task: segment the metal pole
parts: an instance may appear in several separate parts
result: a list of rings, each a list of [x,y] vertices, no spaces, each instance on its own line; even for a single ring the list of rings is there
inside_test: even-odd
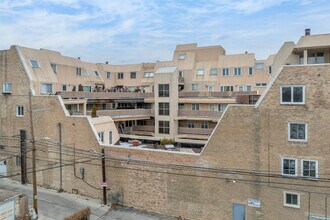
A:
[[[60,165],[60,187],[59,192],[62,192],[63,190],[62,175],[62,134],[61,127],[62,129],[61,123],[58,123],[59,133],[59,149]]]
[[[36,168],[36,158],[35,152],[36,150],[35,145],[34,130],[33,121],[33,117],[32,98],[32,94],[30,90],[29,94],[29,98],[30,116],[30,124],[32,143],[32,167],[33,185],[33,206],[35,210],[36,214],[38,214],[38,210],[37,195],[37,187]]]
[[[106,189],[107,191],[106,181],[106,177],[105,162],[105,152],[104,148],[101,149],[102,155],[102,174],[103,190],[103,202],[105,206],[107,203],[107,196]]]
[[[26,130],[20,130],[20,142],[21,164],[21,184],[26,184],[27,180],[26,175],[26,145],[27,147],[26,138]]]

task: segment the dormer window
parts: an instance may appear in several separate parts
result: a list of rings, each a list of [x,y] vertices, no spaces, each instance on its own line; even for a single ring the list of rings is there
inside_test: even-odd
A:
[[[83,76],[88,76],[89,74],[87,70],[85,69],[83,69],[82,72]]]
[[[30,63],[33,69],[34,68],[40,68],[39,62],[36,60],[32,60],[31,58]]]
[[[94,75],[95,77],[99,77],[98,71],[94,71]]]
[[[184,54],[186,53],[180,53],[179,56],[179,60],[185,60],[186,55]]]
[[[3,85],[3,93],[6,94],[11,94],[12,92],[12,83],[6,82],[4,82]]]
[[[54,73],[56,74],[57,72],[57,65],[55,64],[51,64],[51,67]]]

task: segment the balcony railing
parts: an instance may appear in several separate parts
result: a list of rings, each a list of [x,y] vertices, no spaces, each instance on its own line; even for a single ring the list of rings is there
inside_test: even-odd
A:
[[[64,99],[70,99],[68,98],[75,99],[81,99],[85,98],[96,99],[110,99],[129,98],[154,98],[154,93],[131,92],[83,92],[77,91],[79,92],[59,92],[56,94],[61,95],[61,97]]]
[[[183,127],[179,127],[178,129],[178,133],[181,134],[188,134],[205,135],[210,135],[212,133],[213,129],[209,129],[197,128],[191,128]]]
[[[155,126],[148,126],[138,125],[134,125],[132,130],[135,131],[139,131],[154,132],[155,130]]]
[[[97,113],[98,116],[110,116],[113,118],[133,117],[148,116],[154,116],[154,110],[152,109],[122,109],[120,110],[98,110]],[[91,111],[87,111],[87,114],[90,115],[91,113]]]
[[[220,118],[223,112],[218,111],[214,111],[196,110],[189,110],[179,109],[178,112],[178,116],[199,117],[197,118]]]
[[[242,92],[244,91],[237,92],[239,91],[233,92],[196,92],[190,91],[192,92],[180,92],[179,95],[180,98],[187,98],[200,97],[198,98],[205,97],[212,97],[219,98],[232,97],[236,97],[236,95],[244,95],[242,94],[251,95],[256,95],[257,93],[257,91],[248,91]]]

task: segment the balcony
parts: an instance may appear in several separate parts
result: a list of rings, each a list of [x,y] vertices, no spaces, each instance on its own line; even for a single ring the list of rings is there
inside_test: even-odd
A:
[[[214,129],[209,129],[195,128],[179,127],[178,129],[178,133],[181,134],[187,134],[204,135],[211,135],[211,134],[213,130]]]
[[[112,99],[131,98],[154,98],[154,93],[131,92],[83,92],[79,91],[77,92],[57,92],[57,94],[61,96],[64,99]]]
[[[154,136],[155,130],[155,126],[146,126],[138,125],[134,125],[131,130],[130,134],[135,135],[141,135]]]
[[[240,91],[230,92],[232,91],[224,92],[196,92],[192,91],[190,92],[179,92],[179,98],[211,98],[209,97],[218,98],[230,98],[235,97],[238,95],[257,95],[257,91],[248,91],[242,92],[244,91]]]
[[[192,119],[190,120],[199,119],[212,119],[216,121],[222,116],[223,112],[219,111],[215,111],[197,110],[189,110],[179,109],[178,112],[178,119]]]
[[[98,110],[97,113],[98,116],[108,116],[112,117],[115,121],[119,121],[123,119],[130,120],[134,120],[149,119],[154,116],[154,110],[152,109],[121,109],[119,110]],[[90,115],[91,113],[91,111],[87,111],[87,114]]]

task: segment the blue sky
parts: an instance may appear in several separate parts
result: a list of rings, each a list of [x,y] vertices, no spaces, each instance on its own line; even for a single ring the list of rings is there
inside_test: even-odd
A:
[[[159,60],[171,60],[175,44],[196,43],[201,46],[214,45],[222,45],[228,54],[244,53],[246,51],[255,52],[257,59],[263,59],[278,50],[285,41],[297,41],[304,32],[304,28],[311,28],[312,34],[330,33],[330,0],[210,0],[204,1],[196,0],[56,0],[0,0],[0,49],[6,49],[15,44],[35,48],[45,48],[59,51],[65,56],[80,57],[84,60],[94,62],[103,62],[108,61],[112,64],[151,62]]]

